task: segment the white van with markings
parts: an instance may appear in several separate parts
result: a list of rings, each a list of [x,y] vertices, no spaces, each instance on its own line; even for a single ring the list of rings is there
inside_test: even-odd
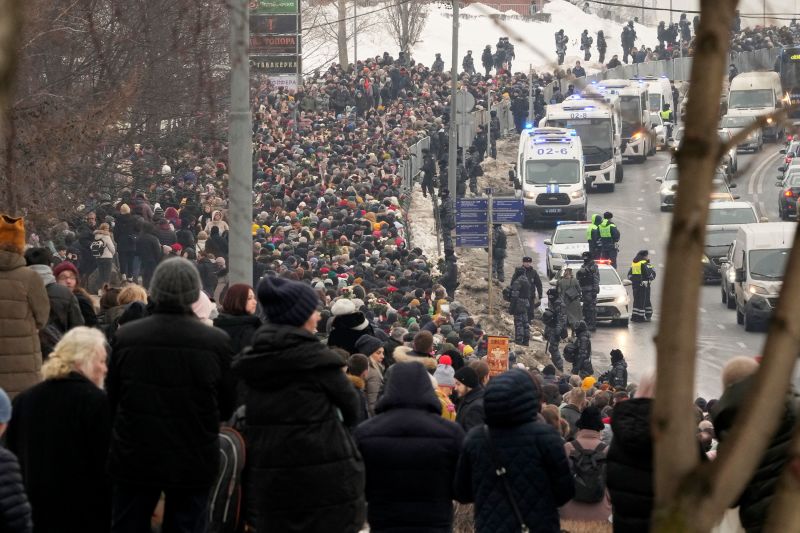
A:
[[[518,179],[521,184],[526,216],[536,220],[548,219],[557,220],[569,219],[582,220],[586,217],[587,203],[582,144],[580,138],[575,131],[562,128],[545,128],[524,129],[520,137],[518,156]]]
[[[730,82],[727,105],[728,115],[739,116],[749,115],[756,116],[773,113],[783,107],[783,93],[779,73],[770,71],[768,72],[747,72],[739,74]],[[768,118],[768,125],[763,128],[763,135],[777,142],[784,134],[783,127]]]

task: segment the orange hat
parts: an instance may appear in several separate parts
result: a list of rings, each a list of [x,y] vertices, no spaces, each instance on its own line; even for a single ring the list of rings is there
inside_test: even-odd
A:
[[[0,244],[10,245],[18,254],[23,254],[25,246],[25,231],[23,218],[14,218],[7,215],[0,215]]]

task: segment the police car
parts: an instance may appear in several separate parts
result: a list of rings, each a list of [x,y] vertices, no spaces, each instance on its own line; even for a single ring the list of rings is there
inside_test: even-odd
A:
[[[632,283],[627,279],[621,279],[617,271],[610,265],[610,260],[598,259],[597,264],[600,278],[599,283],[599,292],[597,296],[596,313],[597,321],[609,321],[611,325],[627,327],[631,314],[631,299],[627,289]],[[574,276],[583,265],[583,261],[567,261],[559,271],[555,279],[551,280],[550,284],[554,286],[563,275],[564,268],[572,268]]]
[[[566,261],[582,261],[582,253],[590,250],[586,236],[589,222],[569,222],[562,221],[558,222],[551,238],[543,241],[547,247],[546,258],[546,268],[548,278],[553,278],[562,268]]]

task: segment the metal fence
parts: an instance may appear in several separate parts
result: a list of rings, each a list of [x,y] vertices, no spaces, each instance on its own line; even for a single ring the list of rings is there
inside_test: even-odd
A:
[[[409,146],[409,155],[400,161],[397,172],[401,177],[401,196],[400,205],[403,215],[405,227],[405,238],[409,248],[412,248],[412,236],[410,226],[408,220],[414,182],[416,178],[421,171],[423,162],[422,150],[430,148],[430,137],[425,137],[414,144]]]

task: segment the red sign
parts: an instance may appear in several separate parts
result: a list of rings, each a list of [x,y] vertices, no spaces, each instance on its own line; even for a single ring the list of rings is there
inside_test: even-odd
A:
[[[250,35],[250,54],[285,54],[300,53],[299,42],[299,36],[295,35]]]
[[[507,371],[509,367],[509,337],[487,336],[487,354],[485,358],[490,370],[489,375],[493,377]]]

